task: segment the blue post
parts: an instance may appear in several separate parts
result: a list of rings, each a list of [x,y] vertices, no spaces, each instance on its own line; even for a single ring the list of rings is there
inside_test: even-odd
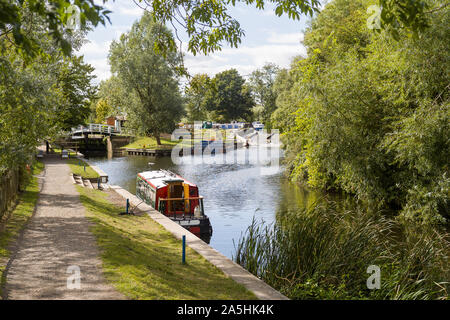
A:
[[[97,184],[99,184],[97,186],[99,190],[100,188],[100,179],[99,177]]]
[[[84,162],[84,172],[86,172],[86,164]]]
[[[186,262],[186,237],[184,234],[182,237],[182,264],[185,264]]]
[[[129,214],[129,199],[126,199],[126,214]]]

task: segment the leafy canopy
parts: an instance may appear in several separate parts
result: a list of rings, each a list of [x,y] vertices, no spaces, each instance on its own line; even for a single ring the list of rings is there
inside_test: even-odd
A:
[[[375,33],[367,28],[366,23],[368,14],[365,9],[373,1],[357,0],[334,0],[318,15],[305,35],[305,43],[308,47],[308,57],[295,61],[289,71],[280,73],[275,83],[278,109],[273,113],[272,120],[284,134],[287,164],[292,178],[315,188],[340,189],[375,206],[400,210],[402,218],[430,222],[444,221],[448,216],[450,204],[448,192],[450,181],[448,169],[449,141],[449,90],[450,40],[448,30],[442,27],[449,25],[450,11],[438,10],[432,14],[429,27],[420,39],[410,37],[408,30],[401,30],[397,41],[389,31]],[[429,1],[429,5],[436,5],[438,9],[446,1]]]
[[[245,85],[245,81],[235,68],[216,74],[212,81],[210,89],[206,92],[205,101],[206,108],[211,114],[211,120],[229,122],[233,120],[246,120],[250,118],[251,114],[251,110],[254,105],[254,101],[249,87]]]
[[[154,47],[157,36],[163,33],[170,37],[170,30],[155,21],[151,14],[145,13],[140,20],[134,23],[130,32],[122,34],[119,41],[113,41],[110,48],[109,59],[112,72],[126,89],[125,96],[121,100],[125,103],[124,108],[128,116],[128,122],[127,127],[133,129],[134,133],[154,136],[160,145],[160,134],[164,132],[171,132],[181,117],[183,112],[181,96],[179,90],[175,67],[181,57],[172,51],[164,57],[155,53]]]

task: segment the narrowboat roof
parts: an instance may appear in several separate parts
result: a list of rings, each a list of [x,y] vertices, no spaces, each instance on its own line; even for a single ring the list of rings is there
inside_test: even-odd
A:
[[[188,184],[192,186],[197,186],[193,184],[180,176],[166,170],[154,170],[152,171],[146,171],[137,174],[142,178],[150,184],[157,189],[167,186],[168,182],[183,182]]]

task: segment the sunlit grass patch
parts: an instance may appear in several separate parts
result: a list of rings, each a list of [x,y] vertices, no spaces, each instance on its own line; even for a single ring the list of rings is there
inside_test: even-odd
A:
[[[66,160],[71,170],[74,174],[82,176],[84,178],[98,178],[99,176],[97,172],[90,167],[87,163],[80,159],[76,158],[71,158]]]
[[[256,299],[253,294],[229,278],[192,249],[187,248],[187,265],[182,265],[181,260],[181,242],[146,215],[138,216],[118,216],[125,210],[108,202],[106,198],[107,194],[101,191],[77,187],[83,204],[87,210],[87,215],[93,223],[91,230],[95,235],[102,253],[103,271],[108,281],[112,283],[119,291],[129,298],[134,299]]]
[[[141,149],[170,149],[172,148],[180,142],[177,141],[172,141],[169,139],[161,138],[161,145],[158,146],[155,138],[151,137],[141,137],[136,140],[128,145],[124,146],[124,148]]]

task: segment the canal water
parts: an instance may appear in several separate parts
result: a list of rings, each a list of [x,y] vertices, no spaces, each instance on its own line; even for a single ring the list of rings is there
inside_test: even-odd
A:
[[[274,222],[277,212],[308,206],[317,200],[317,194],[311,193],[288,181],[284,174],[281,166],[277,169],[276,165],[279,159],[274,159],[270,168],[266,165],[251,160],[253,156],[257,154],[255,148],[245,149],[247,161],[228,161],[222,164],[210,163],[213,161],[204,161],[206,156],[193,156],[180,158],[181,163],[175,164],[170,157],[164,157],[156,158],[144,156],[131,156],[108,159],[104,158],[90,158],[90,162],[99,167],[109,175],[109,184],[118,185],[135,194],[136,174],[148,170],[166,169],[175,172],[191,182],[198,185],[200,194],[204,199],[205,214],[209,216],[213,229],[213,234],[209,244],[223,254],[231,258],[235,251],[234,243],[238,243],[240,237],[251,223],[253,218],[268,223]],[[281,154],[280,150],[272,151],[268,153],[272,156]],[[244,152],[241,148],[232,152],[238,154]],[[227,157],[233,156],[227,153]]]

